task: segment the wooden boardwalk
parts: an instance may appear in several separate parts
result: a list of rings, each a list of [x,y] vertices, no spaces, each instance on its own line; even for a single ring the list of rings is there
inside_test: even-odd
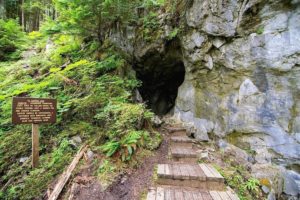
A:
[[[147,200],[237,200],[239,199],[235,193],[229,188],[224,185],[224,179],[218,171],[212,166],[208,164],[197,164],[198,156],[197,149],[194,145],[195,141],[187,136],[184,130],[180,129],[171,130],[172,135],[170,139],[171,145],[170,143],[169,153],[173,162],[170,164],[158,164],[157,169],[157,180],[155,188],[150,188],[147,196]]]

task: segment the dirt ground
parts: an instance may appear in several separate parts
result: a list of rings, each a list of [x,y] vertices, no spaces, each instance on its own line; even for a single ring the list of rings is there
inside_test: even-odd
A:
[[[162,130],[160,130],[164,139],[163,139],[162,143],[152,156],[146,158],[139,167],[139,168],[131,170],[129,174],[123,174],[118,177],[114,183],[104,190],[100,183],[98,179],[91,176],[93,169],[87,165],[85,169],[81,169],[80,172],[76,173],[76,177],[68,185],[66,190],[60,199],[79,200],[137,200],[141,199],[142,195],[147,193],[149,187],[153,186],[153,174],[155,166],[159,163],[165,163],[169,160],[167,159],[168,149],[168,134]]]

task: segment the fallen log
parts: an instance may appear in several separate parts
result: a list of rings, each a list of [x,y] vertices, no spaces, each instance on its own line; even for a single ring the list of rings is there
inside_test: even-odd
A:
[[[72,162],[69,166],[64,172],[61,176],[49,198],[47,199],[50,200],[56,200],[59,196],[65,185],[68,181],[71,176],[71,175],[73,171],[76,167],[78,163],[82,157],[85,151],[87,150],[88,146],[83,146],[78,152],[74,158]]]

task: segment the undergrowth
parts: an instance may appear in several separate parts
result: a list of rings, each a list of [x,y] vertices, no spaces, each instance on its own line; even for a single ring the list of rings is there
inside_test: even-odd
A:
[[[217,165],[214,164],[214,166],[224,178],[227,185],[229,186],[237,192],[238,197],[242,200],[264,199],[263,193],[262,192],[260,188],[260,184],[259,180],[253,177],[252,178],[250,174],[243,166],[239,165],[230,165],[226,167],[221,167]]]
[[[0,199],[29,199],[42,198],[49,184],[63,171],[79,148],[72,140],[74,136],[80,137],[84,143],[89,144],[92,150],[99,154],[103,153],[109,158],[102,163],[97,172],[99,178],[118,169],[118,162],[125,168],[137,162],[137,158],[145,152],[157,148],[161,141],[160,134],[144,128],[153,116],[151,112],[147,110],[143,104],[136,104],[133,100],[133,92],[140,84],[129,71],[127,77],[121,72],[131,68],[110,42],[106,41],[101,45],[96,41],[85,42],[81,37],[59,34],[46,39],[40,32],[29,34],[29,39],[35,44],[34,53],[27,57],[17,61],[0,62],[0,183],[0,188],[10,181],[9,186],[0,193]],[[40,166],[34,169],[30,168],[31,140],[31,127],[27,125],[21,125],[15,126],[11,124],[11,104],[13,96],[22,96],[56,98],[58,102],[57,124],[40,126]],[[49,41],[53,44],[52,49],[45,50],[45,46]],[[26,162],[21,162],[21,158],[25,158]]]

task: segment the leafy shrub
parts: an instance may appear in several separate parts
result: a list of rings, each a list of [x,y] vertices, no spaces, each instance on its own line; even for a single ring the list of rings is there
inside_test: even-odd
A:
[[[20,54],[20,50],[19,52],[20,47],[24,41],[25,35],[21,30],[21,28],[15,20],[9,20],[5,21],[2,19],[0,19],[0,61],[3,61],[11,59],[15,59],[19,58]]]
[[[101,150],[106,153],[106,156],[110,157],[116,154],[120,157],[122,161],[126,161],[130,160],[132,156],[139,146],[140,147],[145,146],[145,140],[149,135],[149,133],[144,131],[131,131],[125,135],[119,140],[112,140],[100,147]]]
[[[161,6],[164,5],[165,1],[166,0],[144,0],[143,2],[143,6],[148,8]]]
[[[83,44],[81,38],[64,35],[54,35],[52,39],[56,49],[49,54],[40,52],[24,61],[1,63],[0,72],[0,173],[5,175],[1,177],[2,183],[6,183],[12,177],[16,178],[9,189],[1,194],[4,199],[17,199],[21,197],[25,199],[39,198],[56,175],[62,172],[75,153],[74,146],[70,146],[70,138],[78,135],[94,149],[100,146],[102,150],[109,156],[120,158],[117,162],[133,160],[132,156],[142,148],[155,149],[160,143],[159,134],[151,135],[147,132],[142,130],[145,121],[149,119],[154,115],[147,110],[143,104],[133,104],[132,99],[132,93],[141,83],[133,77],[119,76],[119,71],[130,68],[127,62],[110,46],[101,47],[94,41],[89,44]],[[58,110],[57,123],[53,125],[44,125],[40,128],[41,138],[41,167],[32,170],[29,163],[22,164],[18,161],[21,157],[29,156],[31,151],[30,134],[30,126],[12,126],[11,121],[11,96],[51,97],[58,99]],[[32,33],[32,40],[39,39],[39,33]],[[100,52],[101,56],[96,58],[94,52]],[[108,167],[102,166],[101,172]],[[24,64],[30,66],[24,68]],[[86,47],[88,51],[82,50]]]
[[[249,190],[250,191],[258,191],[260,183],[258,179],[254,178],[250,178],[245,184],[245,188]]]
[[[41,36],[43,36],[41,32],[35,31],[33,31],[28,34],[29,39],[33,41],[34,42],[39,39],[43,37]]]
[[[245,168],[239,165],[238,165],[234,167],[233,166],[226,168],[221,169],[219,166],[215,165],[215,167],[225,179],[226,183],[237,192],[238,195],[241,200],[259,199],[263,199],[263,195],[259,187],[260,183],[258,179],[252,178],[247,179],[246,177],[249,177],[250,175]]]
[[[151,40],[155,39],[158,34],[160,30],[159,28],[158,17],[157,13],[155,12],[150,11],[148,15],[147,15],[142,18],[142,22],[143,26],[142,27],[142,31],[143,39],[147,41],[151,41]]]
[[[177,36],[179,32],[179,28],[174,28],[169,34],[167,37],[168,40],[172,40],[173,39],[177,37],[175,36]]]
[[[143,121],[149,119],[147,113],[143,104],[134,104],[118,102],[113,102],[111,101],[104,108],[100,113],[95,116],[96,119],[104,121],[105,125],[105,127],[109,127],[110,131],[108,135],[109,138],[120,137],[121,137],[126,134],[127,134],[126,130],[132,130],[139,129],[142,127]]]

